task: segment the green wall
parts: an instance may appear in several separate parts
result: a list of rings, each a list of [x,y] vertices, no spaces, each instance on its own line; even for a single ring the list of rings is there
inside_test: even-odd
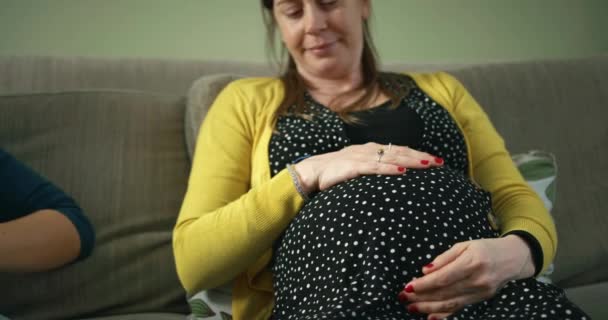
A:
[[[265,61],[264,32],[257,0],[0,0],[0,55],[41,55],[172,58],[189,59],[215,59],[253,61]],[[429,62],[433,63],[516,60],[542,58],[574,57],[608,52],[608,1],[604,0],[372,0],[374,7],[373,33],[383,62]]]

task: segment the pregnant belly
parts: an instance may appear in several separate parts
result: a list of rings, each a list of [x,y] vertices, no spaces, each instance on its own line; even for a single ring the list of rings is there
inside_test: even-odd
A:
[[[281,245],[295,242],[322,247],[333,245],[337,247],[363,246],[375,243],[384,244],[398,242],[397,247],[421,247],[445,249],[456,242],[497,236],[487,220],[491,205],[489,193],[477,187],[465,177],[447,168],[443,167],[420,170],[409,170],[406,175],[394,176],[364,176],[344,182],[317,194],[311,201],[306,204],[287,229]]]
[[[282,292],[292,296],[292,291],[308,287],[338,287],[343,284],[363,283],[367,286],[377,280],[379,286],[398,288],[415,276],[420,276],[422,266],[457,242],[498,236],[489,223],[487,216],[491,209],[491,201],[488,193],[472,184],[466,177],[445,167],[420,170],[408,170],[406,174],[398,176],[364,176],[344,182],[318,194],[306,204],[290,225],[276,247],[273,270],[275,274],[275,284],[282,289],[277,291],[279,301]],[[320,292],[310,292],[312,296]]]

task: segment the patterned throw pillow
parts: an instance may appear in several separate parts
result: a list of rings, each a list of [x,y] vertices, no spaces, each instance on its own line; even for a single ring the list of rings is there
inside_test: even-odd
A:
[[[546,208],[550,211],[552,210],[556,194],[556,183],[557,167],[554,155],[543,151],[534,150],[526,153],[512,155],[513,160],[522,175],[527,182],[542,199]],[[549,276],[554,272],[554,264],[551,264],[546,271],[538,276],[537,280],[542,282],[551,283]]]
[[[547,152],[534,150],[524,153],[512,155],[512,159],[527,182],[541,198],[548,210],[552,209],[555,198],[557,168],[554,156]],[[231,320],[231,286],[227,285],[216,289],[202,291],[189,298],[189,302],[192,312],[188,319],[191,320]],[[551,283],[549,276],[553,271],[554,267],[552,263],[547,270],[536,279],[542,282]]]
[[[189,298],[189,302],[191,309],[191,313],[188,318],[188,320],[232,320],[231,301],[231,285],[225,285],[225,286],[209,290],[201,291]]]

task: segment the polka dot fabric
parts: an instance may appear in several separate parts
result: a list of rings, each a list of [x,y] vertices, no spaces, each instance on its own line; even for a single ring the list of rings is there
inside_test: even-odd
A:
[[[412,278],[422,276],[421,267],[457,242],[500,236],[490,225],[486,217],[492,208],[489,194],[472,183],[466,176],[467,161],[466,146],[461,133],[448,113],[414,85],[408,77],[404,76],[396,90],[408,90],[409,94],[402,100],[398,108],[408,108],[415,111],[412,119],[422,122],[423,131],[419,141],[411,141],[409,145],[444,158],[445,166],[421,170],[408,170],[406,174],[397,176],[362,176],[342,183],[316,194],[307,202],[276,244],[272,268],[276,298],[273,319],[376,319],[380,320],[403,319],[426,319],[426,315],[412,314],[397,299],[397,295]],[[333,112],[307,97],[308,108],[315,114],[310,120],[288,115],[278,118],[277,131],[270,143],[271,173],[275,174],[299,157],[335,151],[353,143],[345,133],[345,123]],[[584,314],[567,300],[560,289],[530,279],[508,283],[493,299],[467,307],[448,319],[585,319]]]

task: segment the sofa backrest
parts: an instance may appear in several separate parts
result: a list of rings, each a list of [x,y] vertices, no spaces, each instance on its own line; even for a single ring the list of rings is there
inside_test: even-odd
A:
[[[125,58],[121,59],[80,57],[0,56],[0,94],[47,92],[57,92],[94,89],[129,90],[184,95],[194,80],[203,75],[207,75],[226,72],[253,75],[270,75],[274,73],[268,65],[252,63],[240,63],[217,61],[199,61]]]
[[[276,69],[270,64],[221,61],[205,61],[156,59],[71,57],[21,56],[0,56],[0,94],[44,92],[56,92],[77,90],[100,89],[132,90],[183,95],[195,80],[202,76],[223,73],[227,73],[251,76],[271,76],[276,74]],[[417,71],[451,69],[461,67],[461,65],[405,64],[392,64],[386,68]]]

